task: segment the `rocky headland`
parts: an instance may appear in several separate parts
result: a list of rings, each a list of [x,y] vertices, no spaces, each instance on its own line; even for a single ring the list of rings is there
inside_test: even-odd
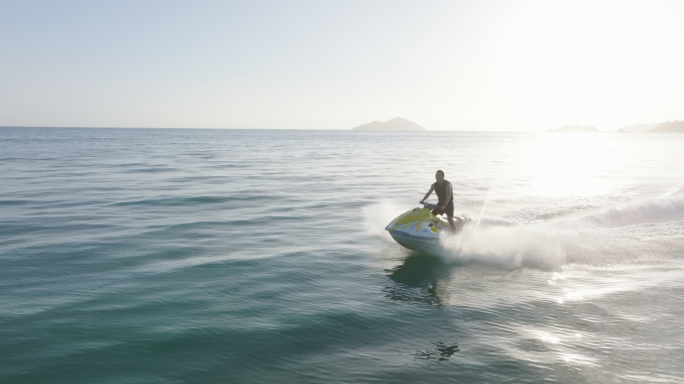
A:
[[[392,119],[385,122],[375,121],[355,127],[351,130],[374,131],[428,131],[416,123],[402,118],[401,117],[397,117]]]

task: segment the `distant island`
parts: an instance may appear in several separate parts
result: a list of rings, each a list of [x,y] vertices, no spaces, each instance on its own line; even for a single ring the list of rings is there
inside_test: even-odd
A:
[[[370,123],[364,124],[354,128],[351,130],[376,131],[428,131],[416,123],[407,120],[400,117],[396,117],[383,123],[379,121],[374,121]]]
[[[647,131],[644,133],[684,133],[684,121],[669,121],[662,123],[657,126],[653,129]]]
[[[650,124],[635,124],[623,127],[618,130],[617,129],[617,133],[639,133],[651,130],[658,126],[660,124],[656,123],[652,123]]]
[[[591,126],[584,126],[577,124],[573,125],[566,125],[557,129],[553,129],[548,131],[549,132],[599,132],[595,127]]]
[[[668,121],[663,123],[657,124],[637,124],[624,127],[618,130],[617,133],[684,133],[684,121]]]

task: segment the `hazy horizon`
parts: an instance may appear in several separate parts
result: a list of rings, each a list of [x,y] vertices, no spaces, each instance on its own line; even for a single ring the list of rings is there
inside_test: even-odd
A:
[[[295,131],[299,130],[306,131],[344,131],[367,132],[394,132],[399,133],[416,132],[420,133],[431,132],[441,133],[456,132],[468,133],[477,132],[484,132],[519,133],[544,133],[557,130],[555,129],[541,130],[520,130],[490,129],[470,130],[466,129],[458,130],[438,130],[412,131],[390,130],[363,130],[328,128],[251,128],[229,127],[136,127],[131,126],[127,127],[105,126],[21,126],[17,125],[9,126],[4,126],[0,125],[0,129],[15,128],[40,129],[182,129],[195,129],[226,130],[290,130]],[[609,131],[600,129],[600,127],[596,127],[599,133],[615,133],[616,130]],[[633,124],[625,126],[626,127],[641,125],[651,125],[649,124]],[[574,132],[577,133],[586,133],[584,132]],[[565,124],[569,126],[574,124]]]
[[[554,2],[530,1],[440,2],[416,3],[396,1],[321,3],[307,1],[240,3],[124,2],[111,3],[67,2],[7,2],[0,4],[0,43],[6,58],[0,63],[2,86],[0,93],[0,127],[289,129],[349,130],[362,124],[402,117],[433,131],[544,131],[574,124],[594,126],[603,131],[615,131],[623,126],[683,120],[684,54],[679,48],[679,38],[684,35],[684,3],[675,1],[639,2]]]

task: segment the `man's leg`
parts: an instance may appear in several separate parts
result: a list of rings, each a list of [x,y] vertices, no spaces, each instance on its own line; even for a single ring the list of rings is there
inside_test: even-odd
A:
[[[453,215],[447,215],[448,221],[450,225],[452,230],[455,232],[457,229],[456,225],[454,224],[453,217],[454,219]],[[461,218],[460,217],[456,217],[456,218],[459,222],[458,228],[461,228],[463,224],[463,222]]]
[[[447,215],[447,218],[451,228],[454,232],[456,231],[456,227],[453,221],[453,216],[451,215]]]

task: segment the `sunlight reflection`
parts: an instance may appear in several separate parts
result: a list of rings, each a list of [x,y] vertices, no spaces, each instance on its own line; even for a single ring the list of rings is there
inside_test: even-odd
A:
[[[551,277],[547,281],[549,285],[556,286],[561,290],[559,297],[555,298],[557,303],[562,304],[569,302],[577,302],[592,299],[612,293],[628,289],[620,280],[616,279],[610,284],[605,284],[595,287],[587,287],[587,284],[579,284],[575,281],[578,276],[576,273],[564,274],[554,272]]]
[[[559,272],[554,272],[552,276],[551,280],[548,280],[549,285],[557,285],[557,281],[555,280],[561,279],[565,279],[566,277],[567,276],[557,273]],[[565,291],[565,288],[564,289]]]
[[[560,338],[549,333],[550,332],[542,331],[532,331],[533,334],[543,342],[547,342],[553,344],[557,344],[560,342]]]
[[[614,288],[592,289],[581,289],[573,290],[565,288],[562,290],[565,292],[564,299],[567,301],[581,301],[586,299],[600,296],[614,291],[618,291],[620,288]]]
[[[571,363],[586,365],[591,366],[596,366],[595,363],[596,359],[584,356],[577,354],[563,353],[558,354],[564,362]]]
[[[531,193],[544,196],[587,196],[607,191],[609,188],[606,181],[601,177],[602,170],[615,161],[613,154],[601,133],[550,133],[543,140],[537,143],[542,148],[535,151],[536,156],[531,158],[530,173],[533,177]]]

